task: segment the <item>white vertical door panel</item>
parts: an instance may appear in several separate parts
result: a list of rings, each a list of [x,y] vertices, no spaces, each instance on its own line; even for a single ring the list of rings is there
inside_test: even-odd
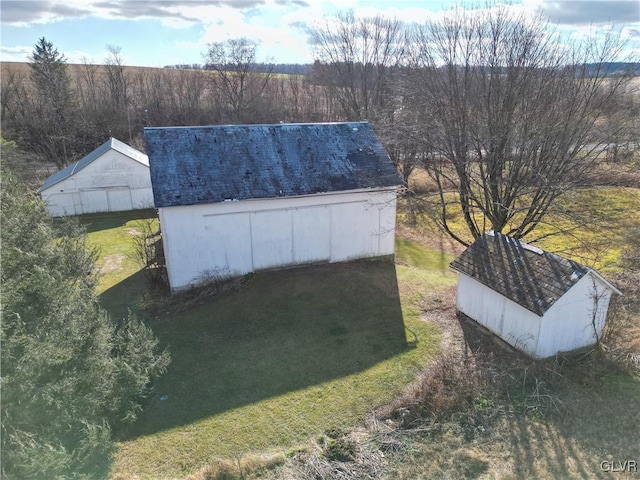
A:
[[[330,261],[331,251],[330,211],[328,206],[312,207],[300,208],[292,211],[293,231],[293,244],[294,256],[293,260],[295,264],[326,261]]]
[[[205,220],[206,238],[195,237],[189,240],[185,240],[184,245],[192,251],[184,253],[190,257],[193,264],[190,271],[198,271],[202,274],[212,274],[220,276],[243,274],[252,271],[252,262],[250,228],[250,213],[238,213],[236,214],[207,216]],[[189,231],[185,230],[182,234],[189,235]]]
[[[373,256],[377,255],[379,242],[379,211],[377,207],[366,201],[362,202],[331,205],[331,258],[333,262]]]
[[[270,211],[263,211],[251,213],[251,231],[253,258],[253,267],[255,270],[289,265],[293,264],[293,238],[291,214],[291,210],[274,210]]]
[[[107,211],[108,201],[106,192],[103,190],[92,190],[80,190],[80,199],[82,207],[81,213],[93,213]]]
[[[109,211],[119,211],[132,210],[132,199],[130,190],[128,187],[116,188],[114,187],[107,190],[107,194]]]

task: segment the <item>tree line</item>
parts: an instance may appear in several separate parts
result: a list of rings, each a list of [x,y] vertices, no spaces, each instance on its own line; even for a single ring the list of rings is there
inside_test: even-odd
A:
[[[625,46],[613,35],[567,44],[551,32],[549,24],[541,17],[531,19],[496,4],[482,13],[453,10],[441,19],[413,27],[383,16],[362,18],[347,10],[328,18],[309,33],[316,61],[287,75],[275,74],[274,66],[257,62],[257,46],[244,38],[209,44],[204,54],[204,70],[166,69],[140,69],[124,66],[120,49],[110,46],[103,65],[82,64],[69,69],[63,56],[45,38],[38,40],[31,58],[30,73],[9,71],[2,75],[3,135],[61,167],[82,156],[112,135],[144,150],[143,126],[344,121],[370,120],[406,182],[417,166],[426,170],[439,193],[432,201],[435,222],[457,241],[466,245],[489,227],[520,238],[533,231],[559,196],[584,184],[595,164],[591,152],[610,142],[624,142],[632,139],[639,106],[627,75],[610,76],[611,67]],[[452,209],[461,209],[469,234],[463,236],[453,231],[448,222]]]

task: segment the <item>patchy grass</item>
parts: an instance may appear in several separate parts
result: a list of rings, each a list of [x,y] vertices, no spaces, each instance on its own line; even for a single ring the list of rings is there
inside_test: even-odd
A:
[[[139,273],[141,266],[135,257],[134,250],[133,236],[139,232],[139,224],[150,218],[157,224],[157,216],[154,210],[140,210],[138,211],[120,212],[85,215],[78,217],[80,222],[87,231],[88,245],[98,250],[98,258],[96,266],[98,273],[97,293],[101,295],[101,302],[115,317],[126,315],[128,309],[140,313],[139,298],[147,289],[143,275]],[[120,289],[113,289],[117,285],[126,285],[126,293]],[[111,290],[110,294],[104,293]]]
[[[406,239],[421,239],[426,231],[404,224],[403,237],[396,242],[396,263],[365,261],[259,273],[231,291],[154,319],[153,327],[163,344],[170,348],[173,360],[169,373],[159,381],[140,422],[120,436],[113,478],[235,478],[304,479],[342,471],[344,478],[356,478],[358,473],[391,479],[434,478],[602,478],[601,461],[640,460],[639,427],[631,413],[640,410],[640,380],[599,362],[556,369],[552,364],[544,377],[527,368],[507,371],[517,386],[498,398],[483,391],[467,399],[459,411],[435,417],[427,415],[426,421],[404,429],[371,420],[372,411],[380,405],[392,405],[427,366],[436,356],[442,339],[463,334],[441,320],[453,314],[455,275],[447,267],[454,255]],[[608,233],[613,251],[624,246],[623,231],[637,224],[638,189],[602,189],[571,200],[576,203],[599,200],[604,215],[617,225]],[[139,302],[143,277],[122,267],[122,280],[103,292],[101,298],[114,311]],[[354,446],[354,463],[335,462],[316,441],[329,431],[344,431]],[[94,228],[89,239],[117,243],[114,236],[124,238],[134,219],[103,220],[104,234]],[[452,401],[456,394],[455,385],[445,388],[437,398]],[[109,255],[118,255],[118,248],[102,248]],[[521,388],[524,373],[529,390]]]
[[[168,372],[159,380],[138,422],[127,431],[116,432],[120,439],[112,478],[169,478],[202,472],[220,465],[238,464],[237,459],[256,458],[265,453],[277,456],[308,441],[330,428],[348,429],[358,424],[372,408],[389,402],[410,383],[419,369],[438,353],[440,327],[420,321],[424,290],[432,292],[454,284],[456,276],[447,269],[450,258],[405,241],[398,241],[399,266],[387,261],[366,261],[307,267],[254,274],[239,288],[181,310],[165,298],[171,315],[157,314],[151,325],[162,344],[170,349],[173,360]],[[144,318],[150,297],[139,269],[131,259],[130,235],[136,231],[136,214],[84,216],[81,221],[89,228],[89,242],[100,249],[101,303],[116,316],[133,307]]]
[[[535,238],[562,229],[568,230],[568,234],[547,237],[538,243],[541,248],[572,258],[605,273],[619,271],[622,250],[627,244],[628,231],[640,228],[640,188],[610,187],[594,187],[573,192],[562,199],[556,207],[557,211],[567,213],[573,218],[564,218],[557,213],[552,216],[531,235]]]
[[[581,189],[561,197],[541,224],[524,240],[533,242],[545,250],[563,255],[606,273],[618,271],[620,267],[621,252],[625,244],[627,232],[631,229],[640,228],[640,188],[622,187],[591,187]],[[424,238],[431,245],[443,251],[456,252],[460,250],[460,245],[453,245],[439,229],[428,213],[430,207],[424,209],[424,200],[429,195],[422,192],[417,196],[400,199],[398,216],[399,230],[405,238]],[[447,216],[448,224],[454,233],[464,239],[471,240],[460,209],[452,205]],[[419,185],[426,181],[423,173],[417,172],[415,176]],[[557,234],[560,230],[565,233]]]

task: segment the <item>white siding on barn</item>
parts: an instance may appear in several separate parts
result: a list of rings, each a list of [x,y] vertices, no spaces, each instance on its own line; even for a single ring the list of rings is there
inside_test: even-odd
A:
[[[331,207],[328,205],[320,205],[318,206],[300,207],[292,210],[293,220],[293,259],[294,263],[318,262],[326,262],[331,260]]]
[[[176,261],[167,265],[170,284],[174,291],[200,282],[208,271],[228,275],[240,275],[256,270],[322,261],[338,262],[351,259],[394,254],[396,193],[395,188],[377,191],[358,191],[269,199],[260,199],[187,206],[166,207],[159,210],[166,259],[181,259],[178,265]]]
[[[153,208],[153,195],[148,167],[114,150],[110,150],[69,177],[41,191],[42,198],[50,215],[55,216],[74,215],[99,212],[118,211],[147,208]]]

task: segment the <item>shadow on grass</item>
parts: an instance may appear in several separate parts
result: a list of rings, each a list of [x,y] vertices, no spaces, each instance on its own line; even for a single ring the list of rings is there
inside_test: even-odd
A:
[[[188,424],[213,415],[275,396],[359,372],[408,349],[394,263],[379,261],[365,261],[351,263],[313,266],[255,274],[242,290],[222,295],[204,304],[178,313],[153,323],[152,327],[164,346],[170,349],[172,361],[168,371],[155,385],[154,394],[128,437],[133,438]],[[114,299],[127,292],[138,280],[135,275],[103,294],[101,300],[110,308],[121,308]]]
[[[77,217],[79,222],[85,229],[87,233],[92,233],[98,231],[120,227],[133,220],[140,220],[150,218],[156,218],[158,213],[153,209],[145,209],[143,210],[137,210],[118,212],[110,212],[91,214],[81,215]]]
[[[623,385],[615,378],[600,379],[592,385],[573,382],[563,388],[560,395],[566,411],[563,415],[550,413],[536,420],[519,416],[507,417],[505,438],[511,446],[513,473],[517,478],[531,478],[543,476],[549,478],[637,478],[638,474],[640,453],[639,430],[635,414],[640,407],[640,382],[625,374],[617,374]],[[546,475],[539,474],[546,471]]]
[[[126,317],[129,311],[145,318],[146,314],[141,304],[141,298],[149,291],[148,282],[142,269],[133,274],[99,295],[100,304],[114,319],[118,319]]]
[[[611,363],[599,353],[594,352],[589,356],[561,356],[558,364],[554,364],[554,359],[536,361],[519,352],[464,315],[458,313],[457,318],[464,337],[466,352],[475,355],[491,354],[497,364],[517,366],[508,372],[508,378],[516,382],[510,388],[508,405],[512,412],[502,416],[501,439],[506,442],[510,454],[511,472],[517,478],[612,478],[612,473],[620,473],[622,478],[634,478],[638,475],[640,454],[640,428],[634,414],[640,410],[640,380]]]

